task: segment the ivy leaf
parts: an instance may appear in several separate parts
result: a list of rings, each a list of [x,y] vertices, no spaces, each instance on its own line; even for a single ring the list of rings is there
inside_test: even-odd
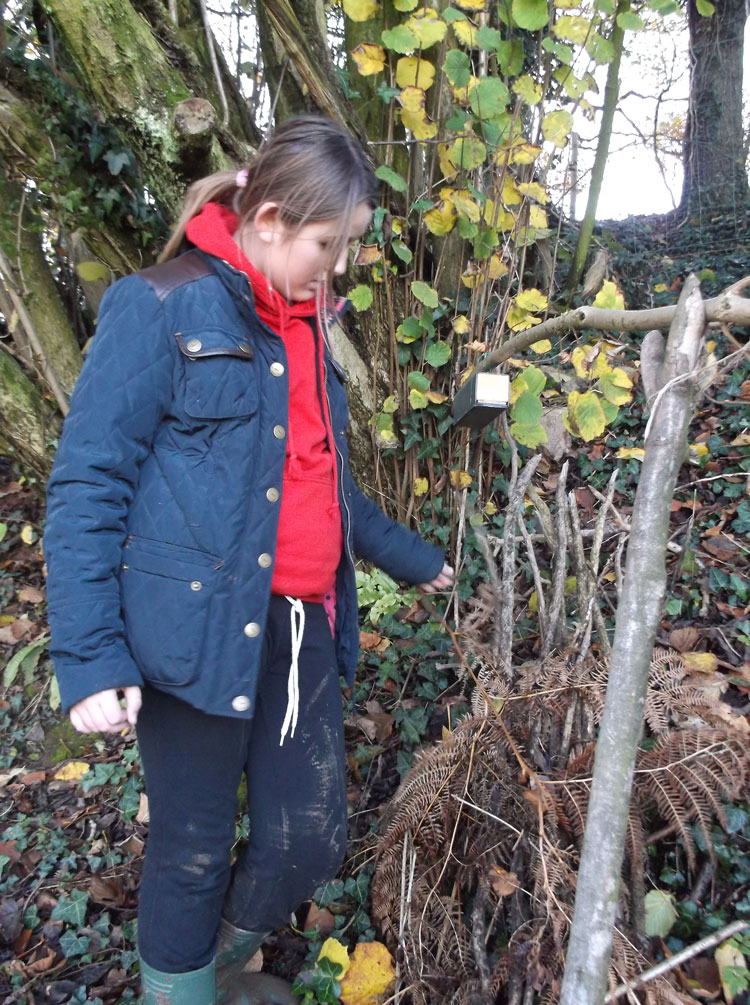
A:
[[[439,341],[429,345],[425,353],[425,360],[431,366],[437,368],[449,361],[451,357],[451,349],[444,341]]]
[[[51,914],[52,920],[58,920],[70,923],[73,927],[81,927],[85,919],[88,900],[88,894],[86,891],[74,889],[71,893],[70,897],[60,899]]]
[[[549,12],[547,0],[512,0],[512,18],[518,27],[531,31],[535,31],[546,26],[549,20]]]
[[[337,971],[329,976],[343,976],[349,968],[350,964],[348,951],[344,945],[335,938],[329,937],[323,943],[317,958],[318,964],[327,959],[337,967]]]
[[[375,172],[376,177],[390,185],[396,191],[401,192],[405,191],[407,184],[406,180],[397,172],[391,168],[385,165],[380,165]]]
[[[498,232],[494,228],[488,227],[483,227],[474,239],[473,248],[474,257],[478,260],[487,259],[498,244],[499,240]]]
[[[349,291],[347,299],[349,299],[356,310],[361,311],[370,307],[373,301],[373,292],[371,288],[361,283]]]
[[[661,890],[656,889],[649,891],[645,898],[645,931],[648,936],[666,937],[677,919],[677,912],[674,905],[674,895]]]
[[[438,304],[438,295],[436,291],[426,283],[422,281],[413,281],[411,284],[411,290],[414,297],[426,307],[432,309],[437,308]]]
[[[87,937],[78,936],[74,931],[69,929],[60,936],[59,943],[64,956],[68,958],[76,956],[80,956],[87,952],[91,940]]]
[[[359,22],[370,20],[375,16],[379,9],[377,0],[342,0],[342,5],[345,13],[352,21]]]
[[[426,394],[416,389],[412,389],[409,393],[409,398],[410,404],[413,409],[418,410],[426,408],[429,402]]]
[[[413,32],[405,24],[400,24],[391,29],[384,30],[381,34],[381,40],[384,46],[389,50],[404,54],[413,52],[418,46],[418,42]]]
[[[129,151],[110,151],[104,155],[111,175],[119,175],[123,168],[130,164],[131,158]]]

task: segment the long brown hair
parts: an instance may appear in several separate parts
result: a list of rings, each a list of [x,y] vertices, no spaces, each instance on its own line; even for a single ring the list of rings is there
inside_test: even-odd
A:
[[[238,187],[236,171],[221,171],[195,182],[187,191],[184,206],[173,233],[159,258],[159,262],[168,261],[185,249],[185,226],[209,202],[218,202],[234,210],[238,217],[238,228],[242,228],[265,201],[273,201],[279,205],[281,221],[293,231],[308,223],[341,218],[344,222],[340,246],[332,249],[332,258],[339,255],[347,242],[347,224],[357,206],[364,201],[374,209],[378,202],[378,183],[366,155],[354,138],[331,120],[314,116],[302,116],[285,122],[272,133],[256,157],[246,165],[247,181],[243,187]]]

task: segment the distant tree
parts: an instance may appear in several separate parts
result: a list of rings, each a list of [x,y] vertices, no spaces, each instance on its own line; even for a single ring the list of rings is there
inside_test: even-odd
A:
[[[742,91],[744,28],[748,13],[746,0],[721,0],[713,5],[713,13],[707,16],[700,10],[706,5],[699,0],[688,0],[687,7],[690,43],[690,95],[683,154],[684,177],[680,212],[704,221],[720,210],[743,210],[748,200],[748,189],[742,116]]]

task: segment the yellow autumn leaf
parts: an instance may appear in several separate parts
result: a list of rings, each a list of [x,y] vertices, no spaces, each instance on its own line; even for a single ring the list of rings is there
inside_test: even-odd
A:
[[[470,19],[455,21],[451,25],[456,36],[461,43],[470,48],[478,46],[477,38],[478,28]]]
[[[458,469],[450,470],[450,477],[451,485],[456,489],[461,489],[469,487],[472,481],[471,475],[467,472]]]
[[[22,529],[20,536],[24,544],[29,546],[33,544],[36,538],[36,534],[34,528],[30,524],[26,524]]]
[[[351,961],[349,957],[348,951],[342,943],[333,937],[329,937],[323,943],[317,958],[319,960],[325,958],[336,964],[338,964],[343,968],[338,978],[339,979],[347,973],[351,965]]]
[[[549,203],[549,196],[545,188],[537,182],[517,183],[517,190],[523,195],[533,199],[542,204]]]
[[[606,309],[610,309],[623,310],[625,306],[622,292],[614,281],[606,280],[593,302],[593,306]]]
[[[490,516],[494,515],[498,512],[498,508],[494,502],[490,501],[485,506],[484,511],[486,515]]]
[[[489,279],[494,280],[501,278],[509,273],[509,268],[502,257],[503,252],[500,250],[493,253],[488,260],[488,265],[486,274]]]
[[[481,214],[480,208],[468,189],[450,189],[450,198],[459,213],[473,223],[479,222]]]
[[[624,460],[634,459],[642,461],[645,456],[645,449],[640,447],[620,447],[615,456],[620,459],[626,459]]]
[[[381,72],[384,68],[386,55],[385,50],[381,45],[372,43],[361,43],[352,50],[351,54],[357,66],[359,73],[363,75],[372,75]]]
[[[470,330],[470,323],[467,317],[461,315],[456,317],[452,321],[452,326],[455,333],[460,335],[467,334]]]
[[[88,762],[78,761],[70,761],[55,772],[54,779],[64,781],[79,781],[90,769]]]
[[[535,205],[529,206],[529,226],[537,230],[547,229],[548,224],[548,219],[545,211],[541,206]]]
[[[458,170],[455,160],[452,153],[452,143],[439,143],[437,148],[440,168],[442,174],[444,178],[449,178],[456,174]]]
[[[352,21],[359,22],[366,21],[372,19],[378,11],[379,7],[377,0],[342,0],[342,5],[345,13]]]
[[[544,339],[530,345],[530,347],[535,353],[542,354],[549,352],[552,348],[552,342],[548,339]]]
[[[425,93],[423,89],[412,85],[406,85],[398,96],[399,102],[405,111],[414,112],[424,111],[425,107]]]
[[[590,391],[582,394],[572,390],[568,399],[568,419],[573,425],[578,435],[588,442],[597,438],[605,431],[607,420],[599,396]]]
[[[413,487],[414,495],[418,497],[425,495],[429,488],[429,482],[427,478],[417,478],[414,480]]]
[[[495,163],[502,164],[507,159],[512,164],[524,165],[533,163],[539,156],[542,152],[542,148],[530,143],[524,136],[520,135],[498,150],[494,158]]]
[[[437,391],[431,390],[427,390],[426,395],[428,401],[434,404],[441,404],[448,400],[448,396]]]
[[[517,306],[511,306],[506,316],[506,322],[509,328],[515,332],[520,332],[532,327],[540,322],[540,318]]]
[[[502,201],[506,206],[519,205],[522,201],[522,196],[520,192],[512,178],[506,176],[502,189]]]
[[[466,9],[470,10],[483,11],[485,7],[485,0],[455,0],[457,6]]]
[[[527,311],[536,312],[543,310],[548,306],[548,297],[534,287],[520,292],[515,299],[516,304],[519,308]]]
[[[654,291],[658,293],[666,292],[668,288],[665,283],[658,283],[654,285]]]
[[[689,672],[712,673],[717,669],[718,663],[717,658],[713,653],[703,652],[685,652],[681,654],[685,668]]]
[[[423,220],[425,225],[429,231],[437,236],[444,236],[452,230],[457,218],[456,210],[451,200],[441,199],[435,206],[423,214]]]
[[[418,58],[414,56],[404,56],[397,61],[396,70],[396,82],[399,87],[404,88],[412,85],[426,91],[433,84],[435,77],[435,68],[433,64],[423,58]]]
[[[376,942],[367,943],[359,942],[353,951],[349,969],[340,984],[340,1000],[343,1005],[374,1005],[391,986],[395,979],[395,968],[392,956],[383,944]]]
[[[689,445],[689,450],[692,455],[698,458],[701,458],[709,453],[708,445],[704,443],[695,443]]]
[[[565,147],[568,137],[573,125],[573,116],[567,109],[560,109],[556,111],[548,114],[543,119],[541,128],[544,139],[552,143],[558,147]]]
[[[725,1001],[731,1005],[735,1000],[736,995],[732,993],[733,988],[729,979],[729,974],[724,973],[731,968],[746,968],[746,959],[734,942],[730,939],[722,943],[714,952],[714,959],[717,965],[724,995]]]
[[[430,47],[444,38],[447,31],[447,24],[439,17],[438,13],[434,8],[424,7],[411,15],[405,23],[407,28],[413,33],[421,47],[425,49]]]

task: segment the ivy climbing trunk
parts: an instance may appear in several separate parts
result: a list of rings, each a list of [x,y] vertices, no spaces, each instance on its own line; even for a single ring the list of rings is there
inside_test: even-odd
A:
[[[642,731],[642,717],[655,635],[662,614],[666,584],[666,551],[671,503],[678,473],[687,449],[687,430],[694,412],[696,366],[701,352],[706,321],[698,280],[691,274],[684,286],[670,331],[665,354],[656,382],[659,389],[653,401],[645,455],[635,499],[623,589],[618,608],[604,714],[596,748],[596,756],[560,1005],[601,1005],[605,994],[612,943],[612,928],[615,923],[635,757]]]

